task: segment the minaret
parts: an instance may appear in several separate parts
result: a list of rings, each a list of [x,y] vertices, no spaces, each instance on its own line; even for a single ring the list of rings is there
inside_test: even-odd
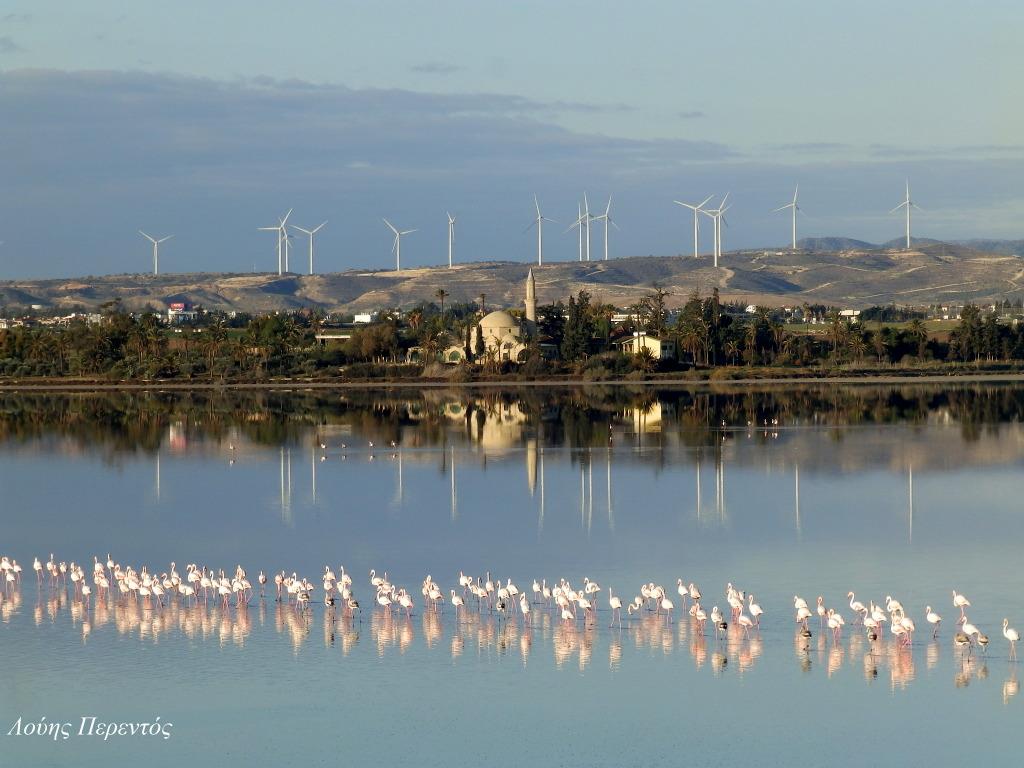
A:
[[[526,283],[525,316],[528,323],[536,324],[536,309],[537,305],[536,298],[536,287],[533,269],[530,267]]]

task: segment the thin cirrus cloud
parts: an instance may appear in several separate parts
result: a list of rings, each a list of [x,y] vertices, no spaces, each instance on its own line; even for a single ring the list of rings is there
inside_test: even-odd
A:
[[[101,71],[16,70],[0,72],[0,105],[7,144],[20,150],[0,154],[0,226],[7,235],[4,276],[54,276],[140,269],[139,227],[176,234],[165,258],[168,270],[244,270],[275,265],[274,244],[256,230],[294,206],[296,223],[331,218],[321,240],[323,269],[391,266],[390,243],[379,216],[393,216],[421,230],[402,245],[409,264],[440,264],[445,208],[460,216],[460,252],[477,259],[530,259],[530,240],[521,233],[530,220],[534,191],[550,217],[567,222],[576,216],[577,201],[587,190],[592,204],[613,192],[619,226],[613,251],[620,254],[666,254],[684,251],[688,226],[670,201],[730,192],[735,205],[726,247],[757,246],[785,241],[786,223],[770,213],[799,180],[802,204],[810,214],[800,235],[847,235],[880,242],[900,232],[887,212],[908,174],[915,180],[915,196],[932,212],[987,200],[985,190],[1013,191],[1024,163],[993,151],[988,160],[877,156],[868,163],[840,161],[845,145],[789,145],[799,165],[780,163],[773,152],[745,151],[700,138],[645,140],[624,139],[600,134],[601,115],[617,106],[545,101],[500,94],[440,94],[391,89],[362,89],[260,78],[226,81],[181,76]],[[1014,227],[990,218],[983,230],[968,230],[969,222],[947,223],[937,212],[931,223],[922,218],[922,236],[1007,236]],[[561,128],[552,117],[570,110],[593,115],[593,133]],[[551,254],[572,257],[573,237],[552,235]]]

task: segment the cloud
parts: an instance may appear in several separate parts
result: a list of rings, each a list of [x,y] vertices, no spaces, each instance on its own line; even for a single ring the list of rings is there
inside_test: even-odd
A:
[[[844,152],[851,149],[851,145],[834,142],[800,142],[796,143],[771,144],[768,149],[785,152],[836,153]]]
[[[253,264],[274,264],[271,242],[255,229],[294,206],[296,223],[331,218],[322,243],[324,268],[390,265],[389,242],[379,217],[390,215],[421,231],[408,240],[409,264],[439,262],[445,208],[459,214],[461,252],[472,258],[528,258],[531,245],[521,232],[530,221],[534,191],[551,218],[571,221],[585,189],[593,202],[613,192],[619,232],[612,250],[618,253],[673,253],[686,249],[687,223],[670,202],[732,191],[733,210],[726,247],[781,242],[786,232],[778,214],[767,213],[786,200],[796,180],[808,218],[800,235],[847,235],[880,242],[899,232],[886,210],[899,199],[905,173],[915,180],[915,197],[934,214],[922,235],[955,237],[1017,235],[1019,218],[992,219],[982,228],[944,222],[939,212],[1016,196],[1024,161],[1010,154],[989,159],[916,157],[850,159],[842,144],[785,145],[810,154],[797,164],[774,151],[741,151],[713,141],[669,139],[641,140],[601,135],[602,114],[620,106],[554,102],[494,93],[442,94],[253,78],[230,81],[132,72],[28,70],[0,71],[0,105],[6,141],[20,150],[0,154],[0,227],[5,233],[6,251],[23,255],[10,265],[9,275],[101,273],[139,269],[138,229],[150,227],[176,234],[167,254],[168,269],[251,269]],[[567,130],[556,119],[570,109],[592,114],[593,132]],[[551,251],[573,250],[573,238],[552,232]]]
[[[689,111],[679,111],[674,115],[678,118],[686,120],[703,118],[707,115],[702,111],[693,110]]]
[[[417,73],[423,74],[446,75],[452,74],[456,72],[463,71],[465,67],[448,62],[438,61],[428,61],[411,66],[410,70]]]
[[[7,54],[20,52],[25,50],[20,46],[9,36],[0,36],[0,54]]]

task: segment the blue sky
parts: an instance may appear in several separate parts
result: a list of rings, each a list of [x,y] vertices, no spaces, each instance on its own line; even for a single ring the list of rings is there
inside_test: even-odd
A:
[[[672,201],[732,193],[725,248],[781,245],[789,234],[785,215],[770,213],[801,184],[801,235],[845,235],[879,242],[900,235],[902,223],[887,211],[899,201],[906,176],[922,209],[914,233],[933,237],[1024,237],[1022,106],[1015,87],[1024,59],[1016,36],[1024,21],[1020,3],[990,2],[977,9],[931,2],[859,3],[853,9],[812,2],[704,4],[673,2],[362,3],[138,2],[67,3],[14,0],[0,11],[0,277],[55,276],[144,270],[150,253],[136,229],[176,235],[161,252],[169,271],[269,269],[276,265],[273,236],[256,231],[292,206],[300,226],[331,220],[317,241],[321,269],[390,267],[390,237],[381,216],[418,231],[402,243],[408,265],[441,263],[445,247],[445,209],[458,215],[457,259],[531,259],[533,240],[524,232],[536,191],[548,216],[568,224],[585,190],[595,206],[614,193],[612,255],[688,253],[692,247],[689,219]],[[575,239],[550,227],[547,258],[575,258]]]

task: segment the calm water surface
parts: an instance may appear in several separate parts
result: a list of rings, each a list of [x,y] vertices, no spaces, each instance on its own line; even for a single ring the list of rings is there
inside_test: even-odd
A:
[[[1024,628],[1021,573],[1024,389],[993,386],[961,388],[831,388],[704,394],[645,389],[508,392],[375,392],[340,396],[288,393],[209,399],[165,395],[0,397],[0,551],[24,566],[23,583],[0,603],[0,724],[5,735],[16,721],[113,721],[173,723],[171,739],[2,736],[0,765],[94,765],[145,761],[152,765],[672,765],[681,764],[936,765],[962,760],[989,762],[1015,754],[1021,716],[1017,664],[1010,661],[1000,622]],[[37,587],[30,563],[53,552],[57,559],[91,564],[94,556],[160,572],[194,563],[214,568],[296,572],[316,583],[313,609],[303,612],[257,596],[247,608],[173,604],[153,611],[133,602],[85,605],[67,588]],[[414,593],[428,572],[447,592],[460,572],[512,580],[528,592],[533,579],[600,582],[599,612],[593,625],[566,623],[538,606],[532,622],[469,611],[461,620],[416,609],[411,617],[372,610],[371,567]],[[688,617],[645,615],[609,629],[608,586],[628,601],[645,581],[666,584],[674,600],[677,578],[699,584],[705,608],[724,606],[727,581],[754,593],[766,612],[759,633],[701,634]],[[899,649],[888,632],[873,644],[854,626],[846,595],[852,589],[862,601],[900,598],[919,627],[912,647]],[[793,595],[837,607],[849,624],[837,644],[812,619],[809,644],[794,636]],[[324,609],[319,576],[326,564],[351,571],[364,611],[351,619]],[[987,653],[965,656],[953,646],[953,587],[970,597],[969,617],[992,639]],[[923,616],[928,603],[946,618],[934,642]]]

